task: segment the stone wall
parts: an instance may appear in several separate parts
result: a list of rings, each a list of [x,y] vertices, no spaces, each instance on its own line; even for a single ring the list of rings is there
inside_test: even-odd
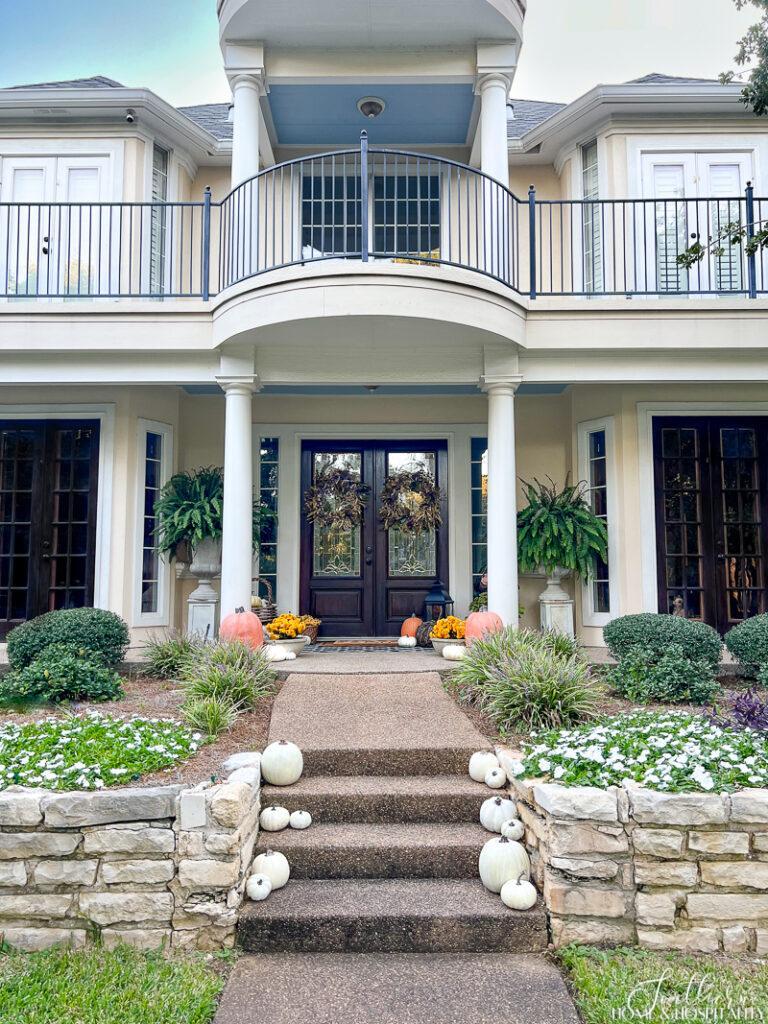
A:
[[[566,787],[534,780],[516,780],[512,782],[525,828],[534,879],[543,893],[549,916],[552,942],[557,948],[572,942],[596,944],[636,943],[651,949],[768,954],[768,790],[748,790],[727,794],[688,793],[666,794],[630,785],[623,788]],[[509,766],[511,752],[499,748],[501,764]]]
[[[233,945],[236,923],[258,831],[260,779],[259,753],[236,754],[228,764],[230,772],[223,783],[206,782],[196,787],[173,786],[58,793],[14,787],[0,791],[0,939],[27,951],[63,942],[79,947],[99,936],[107,948],[123,942],[143,948],[178,947],[212,950]]]

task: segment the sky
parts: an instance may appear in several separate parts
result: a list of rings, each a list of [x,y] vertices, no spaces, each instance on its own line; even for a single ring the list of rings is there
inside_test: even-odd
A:
[[[0,87],[102,74],[130,86],[147,87],[176,106],[229,100],[229,90],[221,66],[215,0],[0,0]],[[523,51],[512,92],[516,97],[570,102],[596,84],[621,82],[652,72],[713,78],[731,66],[737,39],[757,16],[755,8],[738,13],[732,0],[528,0]]]

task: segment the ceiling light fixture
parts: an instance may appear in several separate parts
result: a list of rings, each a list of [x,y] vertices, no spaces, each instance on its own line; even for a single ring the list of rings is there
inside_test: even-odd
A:
[[[364,97],[357,101],[357,107],[361,114],[368,119],[373,120],[382,114],[386,106],[385,101],[377,97]]]

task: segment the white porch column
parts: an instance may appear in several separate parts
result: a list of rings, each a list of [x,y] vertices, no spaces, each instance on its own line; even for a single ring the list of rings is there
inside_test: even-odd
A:
[[[520,380],[493,382],[485,381],[484,389],[488,395],[488,470],[487,525],[488,608],[499,615],[506,625],[517,626],[519,615],[516,519],[516,474],[514,397]]]
[[[257,174],[259,170],[259,129],[260,123],[259,100],[264,90],[263,82],[256,76],[243,74],[237,76],[232,80],[233,102],[233,136],[231,184],[233,188]]]
[[[476,87],[481,99],[480,125],[480,162],[481,170],[507,187],[509,186],[509,164],[507,130],[507,101],[511,85],[508,77],[500,72],[481,76]]]
[[[222,619],[239,607],[250,608],[252,576],[253,433],[252,416],[252,396],[258,385],[252,380],[219,380],[225,392],[224,492],[221,585],[221,615]]]

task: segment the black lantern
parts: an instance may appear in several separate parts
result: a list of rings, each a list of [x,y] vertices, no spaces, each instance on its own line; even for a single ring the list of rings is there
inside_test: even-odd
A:
[[[454,608],[454,600],[445,589],[441,579],[436,579],[431,589],[425,599],[427,618],[436,620],[453,614]]]

